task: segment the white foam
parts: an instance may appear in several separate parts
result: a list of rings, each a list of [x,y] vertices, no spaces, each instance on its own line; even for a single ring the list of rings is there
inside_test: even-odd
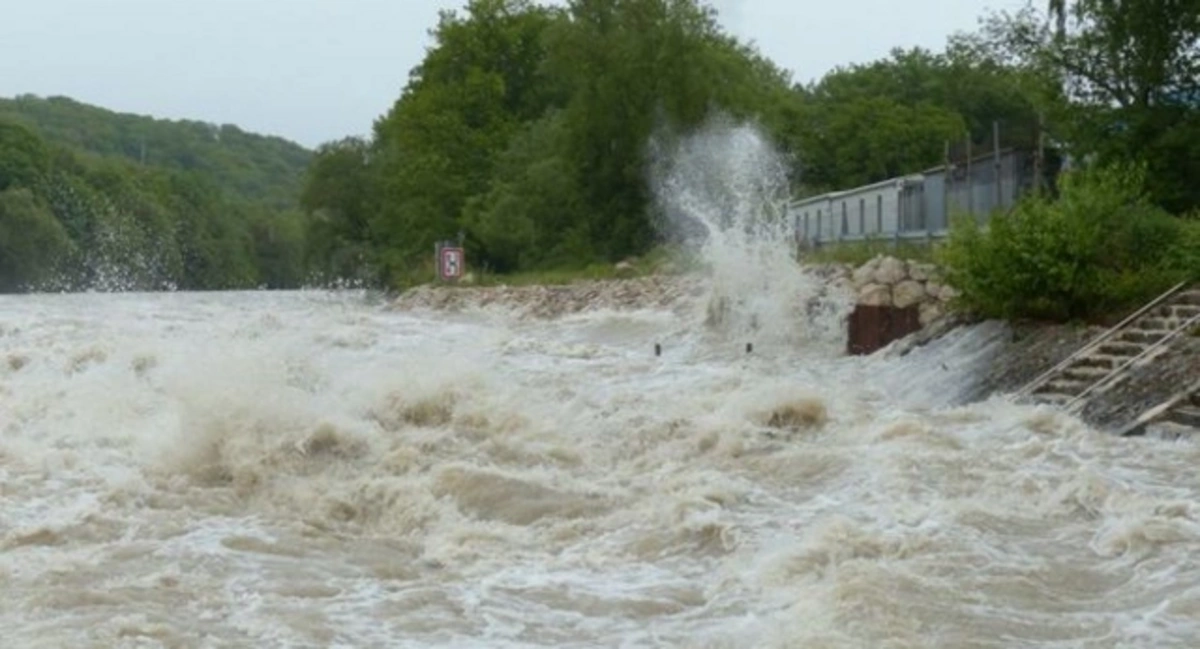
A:
[[[797,263],[793,234],[786,212],[791,189],[786,160],[757,126],[717,117],[693,133],[674,141],[658,141],[652,149],[654,159],[652,181],[665,233],[691,240],[711,272],[711,294],[705,306],[716,329],[732,339],[792,345],[817,341],[816,350],[845,339],[841,322],[850,305],[851,295],[835,294],[826,298],[833,308],[813,309],[829,288]]]

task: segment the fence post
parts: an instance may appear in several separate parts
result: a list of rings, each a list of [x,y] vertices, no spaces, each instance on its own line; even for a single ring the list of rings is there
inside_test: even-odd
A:
[[[966,141],[966,166],[965,181],[967,192],[967,210],[971,217],[977,220],[975,212],[974,197],[974,185],[972,171],[972,136],[968,133]]]
[[[993,122],[994,173],[995,189],[995,203],[992,211],[1000,209],[1003,205],[1002,178],[1001,180],[1002,166],[1000,148],[1000,125],[998,120]]]
[[[952,182],[951,157],[951,144],[949,140],[944,141],[944,154],[943,187],[941,199],[942,219],[942,228],[948,230],[950,226],[950,216],[949,211],[950,203],[949,199],[950,193],[950,183]]]
[[[1040,194],[1043,185],[1044,143],[1044,112],[1039,111],[1037,123],[1036,144],[1034,159],[1034,188],[1035,194]]]

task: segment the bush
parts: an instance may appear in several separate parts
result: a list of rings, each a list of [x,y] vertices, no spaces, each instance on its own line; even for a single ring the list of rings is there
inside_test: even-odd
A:
[[[1173,217],[1150,203],[1143,192],[1145,174],[1141,168],[1115,167],[1073,172],[1060,179],[1060,196],[1057,201],[1041,195],[1025,198],[1009,214],[998,214],[982,229],[971,219],[955,220],[949,241],[939,254],[949,282],[960,291],[962,307],[988,317],[1064,320],[1091,318],[1140,304],[1196,272],[1200,248],[1195,225]]]
[[[1195,212],[1188,219],[1181,222],[1179,235],[1169,249],[1164,263],[1171,272],[1179,274],[1183,279],[1200,282],[1200,212]]]

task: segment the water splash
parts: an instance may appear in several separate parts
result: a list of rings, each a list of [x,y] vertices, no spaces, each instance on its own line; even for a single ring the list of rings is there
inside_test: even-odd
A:
[[[787,160],[757,126],[718,116],[689,136],[670,143],[661,137],[652,142],[652,186],[663,220],[664,235],[680,239],[697,251],[712,275],[711,295],[706,305],[705,321],[710,330],[740,339],[792,343],[842,336],[841,317],[849,300],[839,295],[830,300],[825,282],[804,270],[796,261],[794,240],[786,213],[790,190]]]

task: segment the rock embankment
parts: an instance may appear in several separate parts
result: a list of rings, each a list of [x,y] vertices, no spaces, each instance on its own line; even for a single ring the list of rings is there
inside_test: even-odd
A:
[[[858,304],[868,306],[886,306],[898,308],[918,307],[921,326],[928,326],[948,313],[949,304],[958,296],[957,291],[945,283],[937,267],[932,264],[903,260],[892,257],[879,256],[850,272],[851,286],[856,294]]]
[[[994,395],[1011,394],[1076,352],[1107,329],[1099,326],[1083,326],[1024,322],[1003,324],[1008,338],[990,350],[984,370],[967,401],[984,399]],[[1159,357],[1153,362],[1133,367],[1127,377],[1105,392],[1090,399],[1079,414],[1081,420],[1098,430],[1109,431],[1121,430],[1148,409],[1161,403],[1200,376],[1200,337],[1186,337],[1174,342],[1170,352]]]
[[[400,310],[424,309],[450,311],[496,308],[528,318],[552,318],[588,310],[653,308],[678,309],[689,308],[705,291],[705,282],[699,276],[656,275],[627,279],[581,281],[566,285],[494,286],[457,287],[421,286],[405,292],[392,303],[392,308]]]
[[[707,291],[708,279],[701,274],[682,275],[668,274],[631,278],[574,282],[568,285],[492,286],[420,286],[406,291],[393,302],[392,308],[403,310],[420,309],[455,311],[485,308],[505,309],[522,317],[549,318],[595,309],[667,308],[681,310],[689,308]],[[819,300],[834,292],[853,297],[858,304],[873,306],[918,307],[921,325],[927,328],[936,323],[943,324],[949,312],[949,304],[958,294],[944,282],[938,269],[932,264],[880,256],[859,267],[841,264],[808,266],[805,271],[821,279],[824,288],[813,298]]]

